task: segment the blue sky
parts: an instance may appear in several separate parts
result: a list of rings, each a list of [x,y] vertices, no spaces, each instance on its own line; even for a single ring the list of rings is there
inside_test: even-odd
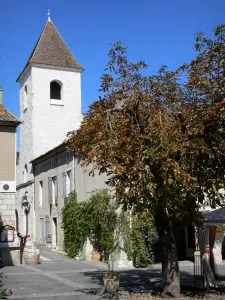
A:
[[[213,28],[218,24],[225,23],[225,0],[110,0],[84,0],[80,1],[70,0],[45,0],[33,1],[23,0],[19,1],[13,0],[1,0],[0,21],[0,84],[4,89],[4,104],[14,115],[19,116],[19,85],[16,80],[31,52],[40,33],[44,26],[47,19],[47,11],[50,7],[52,20],[76,58],[86,69],[82,74],[82,108],[85,112],[89,104],[98,97],[98,90],[100,82],[100,77],[103,72],[111,42],[121,40],[129,49],[129,56],[131,60],[145,60],[149,66],[149,73],[154,73],[161,65],[165,64],[174,69],[185,61],[189,61],[195,54],[193,48],[195,34],[199,31],[204,31],[208,34],[212,33]]]

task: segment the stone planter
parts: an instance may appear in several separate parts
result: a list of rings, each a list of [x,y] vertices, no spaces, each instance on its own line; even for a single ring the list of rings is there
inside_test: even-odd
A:
[[[92,261],[100,261],[100,256],[101,258],[100,252],[92,252]]]
[[[103,280],[104,284],[105,292],[110,293],[114,293],[118,292],[120,284],[120,279],[119,275],[115,274],[105,274]]]

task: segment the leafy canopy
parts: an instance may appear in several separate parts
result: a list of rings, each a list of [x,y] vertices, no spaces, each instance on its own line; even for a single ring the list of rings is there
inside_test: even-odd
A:
[[[148,66],[142,61],[135,63],[128,61],[127,50],[121,42],[112,43],[112,48],[109,52],[109,61],[106,66],[106,71],[101,78],[101,90],[104,95],[91,104],[79,130],[71,136],[70,142],[86,164],[92,163],[94,167],[93,171],[97,169],[101,172],[105,172],[109,175],[108,184],[116,187],[117,199],[127,208],[131,208],[141,211],[147,208],[154,215],[159,208],[165,209],[170,218],[183,220],[197,218],[199,205],[207,201],[212,207],[223,202],[223,195],[217,191],[224,186],[225,113],[225,87],[224,83],[225,75],[225,25],[220,25],[215,28],[213,40],[201,33],[197,35],[195,47],[198,56],[189,63],[183,65],[174,71],[170,71],[166,66],[161,67],[156,75],[144,76],[141,71]]]

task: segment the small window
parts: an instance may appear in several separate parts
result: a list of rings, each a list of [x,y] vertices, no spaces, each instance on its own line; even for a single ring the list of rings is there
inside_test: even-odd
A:
[[[53,80],[50,84],[50,99],[59,100],[61,100],[61,86],[58,82],[54,81]]]
[[[24,89],[24,111],[27,109],[28,105],[28,101],[27,90],[27,86],[25,86]]]

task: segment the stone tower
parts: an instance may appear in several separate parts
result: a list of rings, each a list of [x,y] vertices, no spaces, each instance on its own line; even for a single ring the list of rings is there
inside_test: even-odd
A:
[[[81,106],[81,73],[84,69],[76,60],[59,33],[50,18],[50,14],[48,14],[48,19],[26,64],[17,80],[20,85],[20,118],[22,122],[20,129],[20,142],[19,159],[17,167],[17,196],[19,203],[24,200],[28,200],[29,204],[29,220],[27,220],[22,208],[20,220],[22,220],[21,231],[24,235],[27,229],[31,237],[35,239],[35,228],[33,228],[35,213],[33,206],[33,171],[30,162],[33,159],[45,153],[61,143],[65,139],[67,132],[78,128],[82,119]]]

